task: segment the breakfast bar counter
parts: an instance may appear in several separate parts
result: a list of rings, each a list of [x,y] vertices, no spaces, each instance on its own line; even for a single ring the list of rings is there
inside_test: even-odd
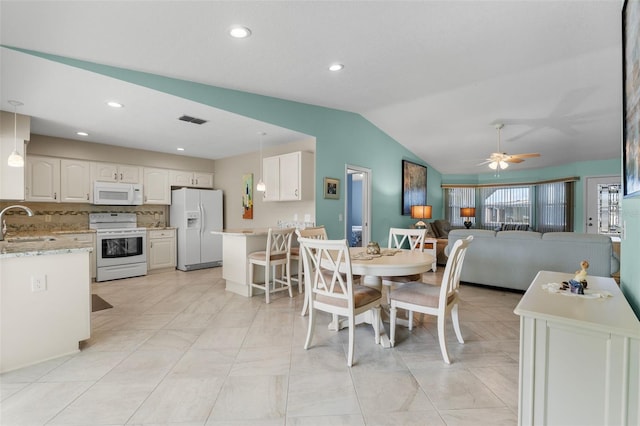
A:
[[[212,231],[213,234],[222,235],[223,245],[223,277],[226,281],[226,290],[249,298],[249,268],[248,255],[256,251],[265,250],[268,233],[268,229],[264,228],[258,229],[227,229],[220,231]],[[262,271],[256,270],[256,279],[265,279],[257,275]]]

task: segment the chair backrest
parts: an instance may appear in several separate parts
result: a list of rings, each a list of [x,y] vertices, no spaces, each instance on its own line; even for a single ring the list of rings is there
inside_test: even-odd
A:
[[[296,229],[296,233],[298,237],[318,239],[322,239],[324,240],[328,239],[325,227],[323,226],[316,227],[311,227],[303,229]]]
[[[412,251],[415,250],[423,251],[423,244],[426,233],[426,229],[412,229],[394,228],[390,228],[389,232],[388,247],[390,249],[402,249],[406,241],[408,243],[409,247]]]
[[[317,296],[328,298],[346,300],[347,309],[353,309],[354,305],[353,296],[353,280],[350,255],[347,240],[328,240],[301,237],[298,239],[304,266],[304,278],[309,281],[306,288],[311,289],[314,301]]]
[[[266,252],[267,260],[270,256],[286,254],[286,256],[290,256],[291,240],[296,228],[269,228],[268,232]]]
[[[449,255],[442,280],[439,298],[439,308],[444,308],[451,297],[458,292],[460,281],[460,276],[466,251],[474,236],[468,236],[467,238],[458,240],[454,243]]]

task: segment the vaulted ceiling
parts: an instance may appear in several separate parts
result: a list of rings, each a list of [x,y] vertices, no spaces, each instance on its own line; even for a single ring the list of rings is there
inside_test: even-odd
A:
[[[477,165],[497,149],[496,121],[503,123],[502,150],[509,153],[538,152],[542,155],[511,167],[521,169],[560,165],[570,162],[621,157],[621,1],[277,1],[1,1],[0,6],[0,44],[16,47],[358,113],[443,174],[486,172],[488,168]],[[178,146],[185,148],[184,155],[216,159],[257,150],[259,130],[267,133],[265,144],[283,143],[307,137],[292,131],[3,47],[1,54],[0,108],[12,112],[8,99],[24,102],[17,112],[32,116],[32,133],[175,153]],[[234,24],[251,28],[250,38],[232,39],[227,32]],[[183,113],[209,121],[200,126],[177,120]],[[115,99],[126,105],[117,111],[106,108],[105,101]],[[344,70],[332,73],[327,66],[336,62],[344,64]],[[78,130],[89,132],[88,138],[75,135]]]

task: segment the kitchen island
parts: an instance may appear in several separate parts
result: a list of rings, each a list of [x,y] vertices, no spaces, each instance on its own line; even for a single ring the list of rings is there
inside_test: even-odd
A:
[[[268,233],[268,229],[264,229],[228,229],[220,231],[212,231],[213,234],[222,235],[223,247],[223,277],[226,281],[226,290],[249,298],[249,268],[248,255],[253,252],[258,251],[265,250]],[[262,268],[256,268],[256,275],[255,276],[257,280],[264,279],[264,271],[259,270]]]
[[[79,351],[79,342],[90,337],[91,294],[90,254],[93,249],[92,244],[57,235],[48,237],[34,236],[9,239],[0,243],[0,372],[9,371]]]

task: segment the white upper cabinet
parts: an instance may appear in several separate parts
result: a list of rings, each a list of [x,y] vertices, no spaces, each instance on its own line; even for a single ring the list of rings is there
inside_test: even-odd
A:
[[[267,189],[263,195],[263,201],[295,201],[312,199],[314,195],[314,167],[313,154],[308,152],[294,152],[272,157],[263,158],[263,178]]]
[[[143,185],[144,199],[144,204],[164,204],[168,205],[171,204],[171,192],[169,182],[169,170],[165,169],[144,168],[144,181]]]
[[[48,202],[60,202],[59,198],[60,188],[60,159],[54,158],[35,156],[28,156],[26,160],[26,174],[25,201]]]
[[[93,188],[91,180],[91,162],[78,160],[60,159],[60,201],[63,202],[89,203],[93,201]]]
[[[96,181],[130,183],[141,183],[142,179],[142,167],[129,165],[123,165],[108,163],[101,163],[97,162],[93,164],[92,176],[94,181]]]
[[[275,157],[268,157],[263,159],[263,181],[265,184],[266,189],[263,195],[263,201],[280,201],[280,160],[278,156]]]
[[[169,170],[169,178],[170,186],[172,186],[202,188],[213,188],[213,173],[197,172],[174,170]]]

